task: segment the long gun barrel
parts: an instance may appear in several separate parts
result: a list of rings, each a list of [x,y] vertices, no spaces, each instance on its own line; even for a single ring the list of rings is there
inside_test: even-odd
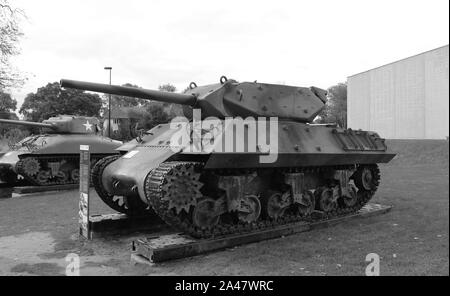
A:
[[[56,129],[57,127],[51,124],[43,123],[32,122],[26,121],[14,120],[4,119],[0,119],[0,123],[9,124],[21,125],[28,126],[38,127],[45,128]]]
[[[61,87],[70,88],[88,91],[98,92],[115,95],[125,96],[171,103],[193,106],[197,103],[197,98],[193,95],[182,94],[159,91],[140,88],[130,87],[97,83],[88,82],[63,79],[60,82]]]

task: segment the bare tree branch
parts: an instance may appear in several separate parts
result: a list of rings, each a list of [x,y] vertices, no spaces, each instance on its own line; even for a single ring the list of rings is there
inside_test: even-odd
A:
[[[0,0],[0,90],[9,87],[17,87],[24,83],[24,79],[19,71],[11,64],[10,59],[11,57],[20,53],[19,41],[23,35],[19,25],[21,20],[26,17],[23,10],[14,7],[6,0]]]

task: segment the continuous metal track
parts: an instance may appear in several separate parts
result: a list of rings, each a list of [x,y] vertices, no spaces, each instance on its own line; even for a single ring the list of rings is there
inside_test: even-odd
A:
[[[374,186],[369,190],[359,189],[357,194],[358,198],[356,203],[351,207],[346,208],[340,207],[333,211],[327,213],[315,214],[304,216],[297,214],[287,214],[277,219],[259,220],[255,222],[248,223],[240,222],[233,224],[220,223],[212,228],[206,229],[199,228],[188,221],[188,214],[182,215],[177,215],[175,211],[169,208],[169,201],[164,199],[164,184],[170,181],[168,174],[178,166],[191,166],[203,168],[204,164],[199,162],[181,162],[175,161],[162,163],[161,165],[150,172],[145,181],[145,190],[147,198],[155,211],[166,223],[183,231],[194,237],[199,238],[220,237],[234,234],[245,233],[267,229],[273,227],[302,221],[309,222],[316,222],[344,216],[355,213],[359,210],[372,198],[379,184],[380,176],[378,166],[374,164],[365,166],[372,172]],[[325,170],[338,169],[351,169],[355,166],[340,166],[338,167],[318,167],[277,169],[281,172],[317,172]]]

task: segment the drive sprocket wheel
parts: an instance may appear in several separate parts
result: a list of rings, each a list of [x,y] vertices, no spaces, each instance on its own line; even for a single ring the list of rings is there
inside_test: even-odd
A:
[[[203,196],[200,190],[203,184],[199,179],[201,172],[203,168],[203,164],[198,162],[182,162],[174,161],[172,162],[164,162],[148,174],[145,180],[145,193],[149,203],[159,217],[172,227],[191,233],[195,233],[195,229],[207,231],[216,224],[217,218],[208,210],[213,210],[212,201],[207,196]],[[194,208],[186,208],[186,205],[193,205]],[[202,206],[198,210],[194,209],[198,205]],[[180,180],[176,180],[179,178],[184,181],[184,185]],[[180,200],[176,200],[180,195]],[[189,191],[190,195],[186,195]]]
[[[203,185],[199,180],[200,176],[200,172],[196,172],[193,166],[179,166],[174,168],[166,178],[167,182],[163,184],[162,189],[165,193],[162,199],[169,202],[169,209],[174,209],[178,215],[183,210],[188,213],[191,206],[195,206],[197,204],[197,200],[203,196],[200,190]]]
[[[116,196],[111,194],[107,192],[102,183],[102,175],[106,167],[120,157],[119,155],[112,155],[104,158],[95,163],[92,169],[91,178],[94,187],[98,195],[102,201],[114,210],[127,215],[132,216],[147,214],[151,214],[152,212],[146,204],[137,196]]]
[[[29,157],[22,159],[22,168],[24,172],[30,176],[34,176],[38,174],[41,168],[39,161],[35,158]]]

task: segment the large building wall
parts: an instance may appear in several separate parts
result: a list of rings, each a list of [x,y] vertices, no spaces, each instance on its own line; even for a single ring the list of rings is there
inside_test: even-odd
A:
[[[436,49],[352,76],[348,77],[348,127],[355,129],[373,130],[379,133],[382,137],[393,139],[442,139],[449,136],[449,45]]]

